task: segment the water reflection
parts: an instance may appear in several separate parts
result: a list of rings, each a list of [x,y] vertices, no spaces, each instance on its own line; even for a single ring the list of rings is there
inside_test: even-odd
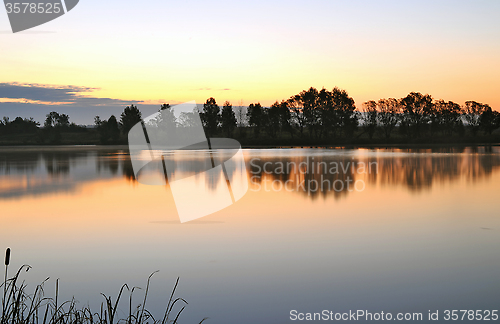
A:
[[[127,153],[120,148],[52,147],[21,147],[17,148],[0,148],[0,199],[17,198],[25,196],[53,194],[59,192],[71,192],[77,190],[82,184],[91,182],[100,179],[105,179],[124,176],[133,181],[133,172],[128,170],[131,166],[127,158]]]
[[[457,154],[431,154],[415,155],[409,154],[392,159],[384,158],[378,159],[379,166],[381,171],[372,181],[389,186],[402,185],[413,191],[417,191],[429,189],[436,183],[453,182],[462,179],[472,183],[486,178],[492,175],[495,170],[500,164],[500,156],[497,154],[473,153],[477,149],[471,149],[470,151]]]
[[[371,186],[401,186],[412,192],[418,192],[431,189],[435,183],[449,183],[461,180],[472,183],[486,179],[491,176],[500,165],[500,154],[499,147],[489,147],[451,148],[417,149],[367,149],[335,151],[307,149],[303,150],[276,151],[274,155],[261,155],[257,153],[249,155],[249,172],[251,176],[251,183],[259,188],[263,189],[263,183],[267,183],[266,190],[274,190],[285,187],[287,180],[295,190],[313,198],[320,196],[330,196],[339,197],[356,191],[356,183],[360,182],[358,188],[362,189],[362,183]],[[305,184],[297,187],[297,182]]]
[[[47,277],[61,278],[64,293],[85,303],[101,302],[100,292],[112,294],[125,282],[138,287],[152,271],[159,269],[166,280],[153,280],[159,304],[152,307],[156,314],[162,314],[164,291],[170,292],[172,279],[180,276],[185,295],[192,306],[186,314],[188,323],[207,316],[217,323],[286,323],[290,309],[298,307],[305,311],[328,309],[344,312],[353,309],[424,312],[430,309],[493,309],[499,297],[498,270],[499,223],[497,200],[500,158],[498,147],[438,149],[315,149],[245,150],[247,180],[260,175],[250,189],[258,189],[256,184],[285,185],[289,179],[341,181],[364,180],[368,189],[361,193],[328,188],[294,187],[293,192],[250,192],[237,203],[189,226],[169,226],[179,223],[177,209],[170,194],[174,188],[141,185],[135,180],[126,147],[58,148],[0,148],[0,208],[3,218],[2,242],[19,253],[14,262],[29,262],[34,268],[31,284],[36,284]],[[169,166],[177,176],[195,173],[198,163],[190,154],[165,157]],[[198,182],[212,194],[225,184],[199,174]],[[233,178],[239,176],[228,169],[228,177]],[[366,171],[358,171],[363,164]],[[372,171],[366,170],[372,162]]]
[[[411,192],[419,192],[430,189],[436,184],[451,183],[462,180],[469,184],[487,179],[500,169],[500,148],[496,146],[479,147],[417,149],[413,148],[359,149],[350,150],[334,149],[303,149],[245,150],[246,168],[251,190],[292,191],[314,199],[318,197],[332,197],[337,198],[356,192],[362,185],[384,187],[402,187]],[[131,183],[137,184],[126,147],[28,147],[26,148],[0,148],[0,199],[8,199],[31,195],[49,194],[61,191],[69,192],[77,190],[80,185],[97,180],[123,177]],[[163,161],[173,176],[178,179],[197,174],[206,169],[205,159],[198,156],[209,154],[206,152],[193,152],[189,154],[172,154],[165,156]],[[217,177],[207,176],[203,182],[207,189],[216,191],[221,182]],[[228,168],[228,179],[240,176]]]

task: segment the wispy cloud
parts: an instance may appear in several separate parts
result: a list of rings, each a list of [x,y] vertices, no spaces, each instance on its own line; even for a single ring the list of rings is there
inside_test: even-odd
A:
[[[41,84],[13,83],[0,83],[0,102],[22,103],[52,105],[69,105],[92,106],[119,106],[142,103],[142,101],[126,100],[108,98],[94,97],[88,94],[100,89],[97,88],[68,85],[64,86]]]
[[[230,88],[214,89],[207,87],[202,87],[204,88],[193,89],[196,91],[227,91],[231,90]]]

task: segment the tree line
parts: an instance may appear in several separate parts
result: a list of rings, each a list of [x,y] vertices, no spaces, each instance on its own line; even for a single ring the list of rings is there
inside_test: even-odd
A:
[[[385,141],[398,140],[414,141],[439,138],[474,137],[480,134],[491,135],[495,129],[500,128],[500,113],[493,110],[489,105],[473,101],[466,101],[463,105],[450,101],[434,100],[431,95],[412,92],[400,99],[392,98],[366,101],[357,109],[353,99],[346,91],[336,87],[331,90],[312,87],[284,100],[275,102],[269,107],[263,107],[259,102],[250,104],[246,107],[234,107],[228,100],[220,107],[213,97],[206,100],[199,112],[205,132],[208,137],[234,137],[244,142],[261,141],[264,145],[266,140],[274,142],[278,139],[286,139],[292,142],[305,140],[310,144],[349,139],[361,139]],[[69,122],[69,115],[50,112],[46,117],[43,127],[32,119],[24,119],[18,117],[12,121],[5,117],[0,122],[0,134],[39,133],[45,142],[56,143],[60,141],[62,132],[89,132],[87,128]],[[134,125],[142,120],[142,115],[137,106],[131,105],[126,107],[118,118],[113,115],[106,120],[101,120],[99,116],[95,117],[94,122],[98,140],[101,144],[125,143],[128,132]],[[159,110],[161,113],[159,118],[168,119],[171,124],[178,127],[191,121],[175,120],[169,104],[162,104]]]
[[[412,92],[405,97],[398,99],[392,98],[368,101],[362,104],[361,109],[357,109],[354,101],[346,91],[336,87],[330,91],[324,88],[320,90],[312,87],[280,102],[276,101],[267,109],[259,103],[250,103],[245,114],[246,120],[237,119],[230,103],[226,101],[221,111],[214,98],[209,98],[203,106],[201,114],[204,127],[209,135],[222,134],[231,137],[235,128],[251,128],[253,138],[275,138],[279,137],[300,138],[315,140],[357,138],[364,136],[371,140],[375,137],[388,140],[395,136],[408,139],[434,138],[437,136],[448,137],[469,135],[475,137],[480,133],[491,135],[494,130],[500,128],[500,113],[493,110],[489,105],[473,101],[466,101],[464,105],[449,101],[433,99],[431,95]]]
[[[418,139],[424,137],[445,136],[452,136],[457,135],[463,137],[468,131],[474,138],[481,132],[490,136],[495,129],[500,128],[500,113],[493,110],[489,105],[473,101],[466,101],[463,106],[452,101],[434,100],[430,95],[413,92],[400,99],[391,98],[365,102],[361,113],[359,113],[361,124],[370,139],[378,132],[388,140],[397,128],[400,134],[406,137]]]

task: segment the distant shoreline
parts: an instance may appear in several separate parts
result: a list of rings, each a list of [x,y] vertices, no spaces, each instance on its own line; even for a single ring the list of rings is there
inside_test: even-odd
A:
[[[419,148],[423,149],[430,148],[453,147],[473,147],[496,146],[500,146],[500,141],[496,142],[459,143],[394,143],[386,144],[382,143],[360,144],[343,144],[321,145],[241,145],[242,149],[296,149],[300,148],[323,149],[358,149],[362,148],[371,149],[394,148]],[[28,144],[17,144],[7,145],[0,143],[0,151],[13,150],[17,151],[44,150],[59,150],[100,149],[116,149],[128,151],[128,145],[124,144],[71,144],[67,143],[61,144],[42,144],[38,145]]]

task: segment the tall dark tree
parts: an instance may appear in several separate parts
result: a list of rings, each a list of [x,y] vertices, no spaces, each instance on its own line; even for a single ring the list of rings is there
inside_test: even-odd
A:
[[[280,114],[281,114],[281,109],[280,111],[281,104],[277,101],[273,104],[272,104],[270,108],[266,110],[265,127],[268,134],[272,137],[276,137],[279,131],[280,132],[281,132],[282,126],[281,124],[282,122]]]
[[[292,137],[293,137],[293,129],[291,125],[291,114],[290,109],[288,105],[288,101],[286,101],[282,100],[279,106],[280,129],[280,134],[282,131],[289,132]]]
[[[256,137],[258,137],[262,127],[263,127],[265,120],[265,118],[263,108],[260,103],[253,104],[253,103],[249,105],[247,112],[247,117],[249,125],[254,128],[254,133]]]
[[[351,136],[355,130],[358,124],[357,115],[354,110],[356,109],[354,100],[348,95],[347,91],[335,87],[331,92],[333,107],[335,113],[338,117],[338,127],[341,129],[344,136]]]
[[[480,124],[485,133],[491,135],[494,130],[500,127],[500,122],[499,118],[500,114],[496,111],[493,111],[490,106],[486,105],[485,104],[485,108],[482,113],[480,119]]]
[[[126,107],[120,116],[120,121],[121,129],[124,135],[127,135],[131,128],[138,123],[142,121],[142,114],[137,107],[138,106],[131,105]]]
[[[221,116],[221,126],[224,131],[226,131],[227,136],[230,137],[232,136],[234,128],[236,127],[236,117],[232,106],[230,102],[226,101],[223,106]]]
[[[284,131],[291,132],[292,137],[293,135],[291,127],[291,115],[290,110],[288,106],[288,101],[282,101],[280,102],[276,101],[267,111],[267,123],[266,127],[268,132],[271,136],[276,136]]]
[[[376,129],[377,125],[377,117],[378,113],[377,108],[377,104],[375,101],[371,100],[372,101],[368,101],[363,104],[363,110],[361,114],[361,119],[364,127],[370,139],[372,139]]]
[[[101,144],[108,144],[109,134],[107,126],[107,121],[105,120],[101,120],[100,116],[95,116],[94,119],[95,128],[97,129],[99,135],[99,139]]]
[[[70,123],[69,120],[69,116],[65,114],[59,114],[57,117],[56,122],[56,126],[65,128],[69,127]]]
[[[44,123],[44,127],[47,128],[55,127],[57,124],[60,117],[58,113],[56,112],[50,112],[50,113],[46,115],[46,118]]]
[[[309,135],[311,136],[318,137],[318,132],[321,125],[321,116],[320,111],[318,107],[319,94],[317,88],[311,87],[310,89],[302,91],[297,95],[295,100],[300,101],[303,108],[303,113],[305,120],[306,125],[309,130]]]
[[[95,115],[94,120],[95,127],[99,127],[103,121],[100,118],[100,116],[96,116]]]
[[[120,134],[119,124],[115,116],[111,115],[109,119],[102,121],[98,115],[94,119],[95,124],[99,134],[101,144],[115,143],[119,140]]]
[[[303,131],[307,124],[306,119],[304,112],[304,106],[300,96],[296,95],[288,99],[287,104],[289,108],[291,115],[291,121],[292,125],[298,128],[300,136],[303,137],[304,132]]]
[[[107,126],[109,133],[109,135],[111,139],[113,142],[117,142],[120,136],[120,131],[118,122],[115,116],[113,115],[111,115],[109,119],[107,121]]]
[[[412,92],[401,100],[403,111],[402,125],[407,132],[407,136],[419,137],[422,133],[425,127],[428,123],[431,114],[433,109],[433,101],[431,96],[427,94],[426,95],[416,92]]]
[[[44,131],[42,135],[44,138],[48,138],[51,143],[55,144],[59,144],[61,140],[61,129],[69,127],[69,116],[64,114],[59,114],[56,112],[50,112],[46,117],[44,124]]]
[[[380,99],[377,103],[378,114],[377,117],[378,121],[386,139],[389,139],[391,136],[393,131],[397,125],[399,121],[400,113],[400,101],[394,98],[390,98],[388,99]]]
[[[203,106],[203,110],[200,114],[206,132],[208,137],[215,135],[219,126],[220,120],[220,108],[217,104],[215,99],[212,97],[207,99]]]
[[[339,122],[339,117],[337,113],[334,108],[332,92],[324,88],[319,91],[318,95],[317,104],[319,112],[320,124],[321,124],[319,137],[327,137],[331,134],[335,135]]]
[[[473,101],[466,101],[464,109],[464,116],[467,126],[470,130],[473,136],[476,136],[478,132],[481,127],[481,117],[483,113],[487,110],[491,110],[491,106],[487,105]]]
[[[437,116],[436,120],[432,126],[435,126],[445,134],[448,135],[452,135],[454,131],[458,132],[461,124],[461,109],[460,105],[451,101],[437,100],[434,104],[434,112]]]
[[[276,103],[272,104],[270,108],[265,110],[265,117],[264,126],[266,131],[268,135],[272,137],[276,137],[280,127],[279,108],[279,102],[274,102]]]

